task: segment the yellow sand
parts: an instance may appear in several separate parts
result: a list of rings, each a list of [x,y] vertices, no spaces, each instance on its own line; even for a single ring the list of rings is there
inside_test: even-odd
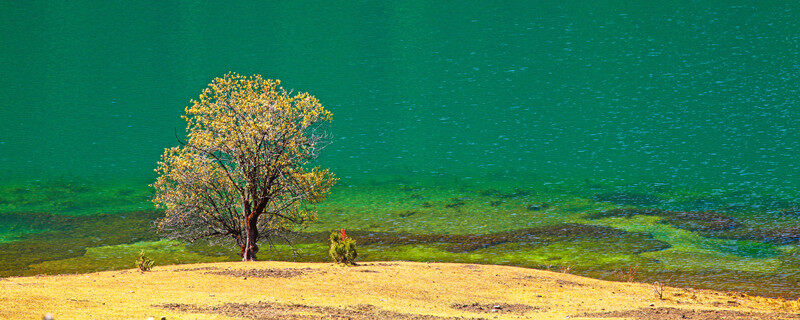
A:
[[[613,282],[598,280],[562,273],[504,266],[441,263],[391,262],[367,262],[355,267],[347,267],[324,263],[269,262],[236,262],[159,266],[143,274],[136,269],[72,275],[0,278],[0,319],[41,319],[44,314],[51,313],[57,319],[145,319],[149,317],[173,319],[234,319],[219,314],[182,312],[157,306],[169,303],[191,304],[197,306],[216,306],[228,303],[253,303],[262,302],[343,308],[363,308],[368,305],[375,310],[446,317],[457,316],[497,319],[587,319],[575,316],[584,313],[667,307],[687,309],[732,310],[747,312],[799,313],[799,302],[748,296],[742,294],[665,287],[662,301],[655,296],[652,284]],[[524,312],[507,312],[503,310],[459,310],[454,304],[470,305],[475,303],[483,305],[518,304],[532,307]],[[262,269],[278,270],[300,268],[301,274],[289,277],[243,277],[243,271]]]

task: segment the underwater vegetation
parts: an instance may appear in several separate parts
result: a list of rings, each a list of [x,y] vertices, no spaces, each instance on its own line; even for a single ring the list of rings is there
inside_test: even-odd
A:
[[[607,240],[619,242],[622,247],[628,244],[635,244],[635,246],[627,246],[631,253],[661,250],[669,248],[669,244],[654,239],[646,234],[628,232],[610,227],[578,224],[560,224],[556,225],[485,234],[418,234],[360,231],[350,231],[362,244],[393,245],[426,244],[434,243],[445,244],[445,250],[455,253],[461,253],[468,252],[508,243],[514,243],[521,246],[532,247],[540,247],[559,242],[567,242],[585,239],[591,239],[599,241]]]
[[[161,214],[154,211],[141,211],[122,214],[111,214],[76,216],[56,215],[41,213],[6,213],[0,214],[0,218],[4,221],[26,221],[39,228],[40,232],[33,232],[21,235],[14,241],[0,243],[0,276],[20,275],[26,274],[27,266],[45,261],[67,259],[82,256],[88,248],[133,243],[144,241],[153,241],[158,239],[152,228],[152,221]]]
[[[682,229],[693,231],[721,231],[728,230],[739,227],[741,225],[732,218],[714,211],[670,211],[658,209],[644,208],[622,208],[599,212],[588,215],[588,219],[595,219],[611,217],[622,217],[629,218],[636,215],[644,215],[661,217],[663,222]]]
[[[588,214],[587,219],[598,219],[614,217],[630,218],[639,215],[660,217],[659,223],[664,223],[678,228],[695,232],[699,235],[710,238],[715,238],[739,240],[749,240],[781,245],[792,244],[800,242],[800,226],[792,225],[770,225],[750,226],[737,222],[735,218],[723,214],[715,211],[674,211],[646,208],[622,208]]]
[[[643,198],[679,199],[658,205],[671,209],[598,201],[593,194],[625,193],[612,186],[595,186],[590,190],[538,183],[529,188],[509,187],[501,183],[457,186],[393,181],[366,185],[351,185],[334,189],[329,199],[316,205],[320,220],[302,230],[284,234],[291,241],[291,245],[279,240],[262,243],[264,258],[297,261],[330,261],[330,230],[348,228],[347,235],[358,243],[359,260],[404,260],[503,264],[555,270],[570,268],[572,273],[613,280],[619,277],[614,271],[636,268],[635,281],[660,281],[668,284],[734,290],[773,296],[794,297],[800,271],[800,231],[795,223],[797,215],[793,206],[766,209],[731,207],[717,197],[670,188],[667,195],[657,193]],[[241,260],[240,254],[227,243],[200,241],[188,244],[159,239],[152,222],[164,214],[151,209],[120,212],[103,206],[116,206],[116,200],[105,201],[103,197],[130,199],[146,198],[148,193],[135,189],[113,186],[90,186],[73,189],[73,195],[88,208],[77,207],[67,213],[46,211],[5,211],[0,214],[0,276],[68,273],[130,268],[142,250],[159,265],[179,263]],[[55,194],[71,187],[55,185],[48,191],[0,188],[32,199],[25,206],[36,208],[47,207],[46,201],[33,199],[46,194]],[[691,206],[673,205],[677,203],[703,203],[702,210],[676,209]],[[639,203],[650,203],[629,195],[614,195],[603,199],[635,199]],[[24,207],[18,204],[5,204],[5,209]],[[644,195],[648,192],[633,190],[633,194]]]
[[[52,180],[0,185],[0,213],[29,212],[43,212],[70,215],[82,215],[104,213],[124,212],[153,209],[149,201],[153,192],[143,184],[132,184],[128,183],[114,184],[99,184],[77,178],[61,178]],[[0,225],[4,221],[0,219]]]
[[[626,252],[638,253],[661,250],[669,248],[669,244],[654,239],[645,233],[629,232],[611,227],[603,226],[579,224],[559,224],[555,225],[486,234],[419,234],[404,232],[380,232],[365,230],[347,230],[348,236],[358,240],[360,245],[397,246],[424,244],[444,245],[446,251],[454,253],[464,253],[510,243],[520,246],[534,248],[545,246],[559,242],[569,242],[590,240],[614,242],[625,248]],[[324,243],[331,236],[325,232],[286,232],[282,235],[296,244]]]

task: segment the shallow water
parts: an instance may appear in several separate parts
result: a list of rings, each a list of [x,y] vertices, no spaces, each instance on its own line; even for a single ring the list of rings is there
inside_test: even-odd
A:
[[[268,258],[326,261],[320,234],[339,227],[358,231],[364,258],[493,263],[560,269],[622,281],[630,274],[640,280],[657,280],[671,284],[746,291],[766,295],[796,297],[800,274],[800,149],[798,92],[800,5],[794,3],[733,5],[728,2],[679,2],[668,5],[540,1],[490,5],[479,3],[451,6],[415,1],[401,3],[292,3],[218,8],[214,4],[56,3],[0,3],[1,67],[0,114],[0,275],[76,272],[130,267],[139,249],[151,252],[159,264],[236,259],[230,248],[159,240],[150,227],[157,215],[148,201],[155,163],[164,148],[174,145],[184,126],[178,115],[211,79],[230,70],[282,79],[285,87],[314,93],[334,114],[331,143],[318,161],[342,178],[328,200],[318,206],[320,221],[297,235],[295,251],[278,242]],[[456,242],[474,245],[455,249]]]

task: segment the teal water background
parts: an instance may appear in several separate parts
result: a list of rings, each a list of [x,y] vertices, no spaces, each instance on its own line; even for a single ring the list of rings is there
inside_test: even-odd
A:
[[[318,161],[342,178],[329,201],[320,206],[320,224],[310,227],[313,232],[343,227],[367,231],[482,235],[523,230],[544,242],[510,234],[467,251],[446,246],[452,239],[424,237],[405,243],[385,238],[365,246],[366,258],[504,263],[526,266],[572,267],[576,272],[607,278],[626,268],[640,268],[640,280],[670,278],[676,285],[695,285],[793,297],[800,279],[800,160],[800,78],[800,5],[795,2],[678,1],[667,3],[527,1],[501,3],[361,2],[190,3],[5,1],[0,4],[0,185],[0,268],[3,275],[89,271],[125,267],[140,247],[159,253],[162,261],[185,262],[235,258],[219,249],[190,247],[158,239],[146,226],[157,216],[148,200],[158,156],[183,133],[182,110],[212,78],[230,71],[282,79],[285,87],[313,93],[334,113],[331,142]],[[597,252],[615,237],[596,240],[565,237],[551,239],[539,228],[573,223],[624,230],[633,247]],[[292,255],[278,246],[276,256],[292,259],[322,260],[311,240]],[[608,213],[617,208],[660,209],[666,212]],[[666,245],[637,246],[641,236]]]

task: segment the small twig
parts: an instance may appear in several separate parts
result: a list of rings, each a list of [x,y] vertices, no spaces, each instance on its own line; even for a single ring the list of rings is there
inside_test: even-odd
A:
[[[661,284],[661,283],[657,281],[653,283],[653,291],[655,295],[659,300],[663,300],[663,284]]]
[[[178,136],[177,132],[177,128],[175,126],[174,129],[174,134],[176,139],[181,146],[185,146],[187,143],[181,140]]]

